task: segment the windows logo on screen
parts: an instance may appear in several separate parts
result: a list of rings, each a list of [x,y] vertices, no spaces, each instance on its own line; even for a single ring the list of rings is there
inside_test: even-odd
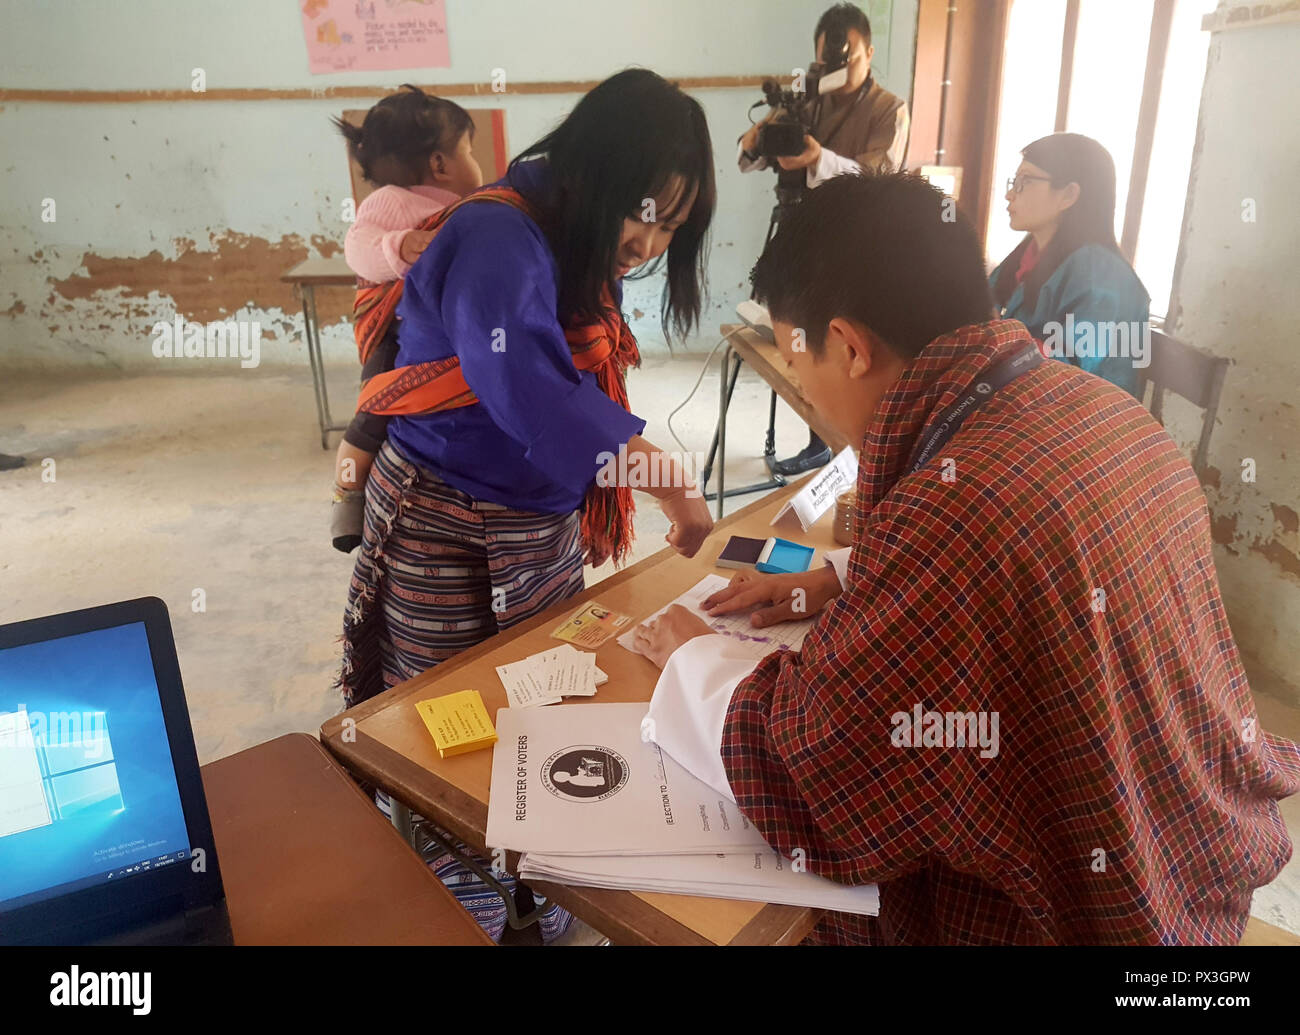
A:
[[[0,837],[71,818],[106,817],[125,809],[105,712],[71,712],[29,713],[23,709],[0,715],[0,795]]]

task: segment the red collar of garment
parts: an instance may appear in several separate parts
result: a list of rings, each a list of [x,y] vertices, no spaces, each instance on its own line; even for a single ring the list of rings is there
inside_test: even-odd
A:
[[[884,397],[867,430],[861,449],[857,492],[859,521],[863,520],[906,473],[919,439],[932,420],[936,418],[967,389],[981,372],[1032,340],[1023,324],[1015,320],[998,320],[964,327],[929,343]]]
[[[1031,239],[1028,245],[1022,254],[1015,276],[1015,283],[1019,285],[1038,263],[1041,255],[1036,239]]]

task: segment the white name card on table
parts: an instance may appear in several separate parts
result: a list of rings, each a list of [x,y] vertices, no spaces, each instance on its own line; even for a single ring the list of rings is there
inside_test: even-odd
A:
[[[771,525],[777,525],[787,513],[793,512],[806,533],[833,506],[839,494],[855,487],[858,474],[858,462],[853,449],[847,446],[802,489],[784,505],[771,521]]]

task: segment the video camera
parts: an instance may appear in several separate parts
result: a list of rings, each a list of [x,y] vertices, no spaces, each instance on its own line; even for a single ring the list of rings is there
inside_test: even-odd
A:
[[[802,90],[782,89],[774,78],[763,81],[764,102],[774,111],[771,119],[758,130],[758,154],[767,159],[798,155],[804,151],[804,135],[813,131],[823,96],[841,88],[848,82],[849,43],[843,30],[834,30],[827,33],[824,48],[825,62],[813,62],[802,76]]]

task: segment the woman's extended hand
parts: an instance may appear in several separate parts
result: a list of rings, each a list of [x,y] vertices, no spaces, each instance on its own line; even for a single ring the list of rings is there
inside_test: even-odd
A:
[[[713,527],[713,520],[701,491],[678,457],[663,451],[639,435],[634,435],[621,450],[618,457],[612,457],[598,475],[598,484],[618,484],[620,478],[631,488],[649,493],[659,501],[662,511],[672,525],[665,540],[685,557],[694,557]]]
[[[665,539],[672,546],[683,556],[692,557],[696,554],[712,529],[714,523],[707,503],[697,488],[692,484],[660,498],[661,509],[672,525]]]
[[[723,615],[748,609],[757,605],[765,605],[750,616],[751,624],[756,627],[769,626],[780,622],[806,619],[815,614],[843,591],[833,566],[826,565],[823,569],[791,574],[766,574],[754,572],[738,572],[728,586],[705,599],[700,607],[709,615]]]

